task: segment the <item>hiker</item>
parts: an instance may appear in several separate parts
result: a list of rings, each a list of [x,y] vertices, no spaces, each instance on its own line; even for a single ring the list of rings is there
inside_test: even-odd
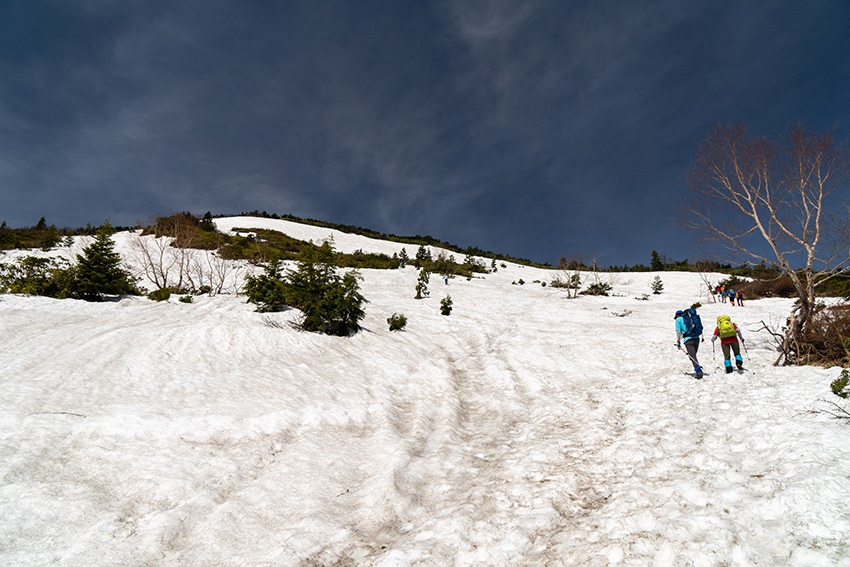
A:
[[[737,300],[738,306],[743,306],[743,292],[739,291],[737,293]]]
[[[703,369],[698,362],[697,355],[702,333],[702,326],[698,316],[693,308],[686,310],[688,311],[677,310],[674,317],[677,336],[677,348],[682,349],[682,342],[684,342],[686,352],[694,368],[697,380],[703,378]]]
[[[721,286],[719,285],[717,285],[714,290],[714,295],[717,296],[721,296]],[[717,301],[717,297],[715,297],[715,302]]]
[[[733,307],[736,303],[736,293],[734,289],[729,289],[727,293],[728,293],[729,302]]]
[[[720,288],[721,299],[723,303],[725,303],[727,295],[725,285],[722,285]]]
[[[728,315],[720,315],[717,320],[717,325],[712,338],[712,347],[718,336],[721,340],[721,346],[724,357],[725,370],[727,374],[733,371],[731,359],[731,352],[735,355],[736,366],[738,370],[743,370],[743,361],[740,351],[740,347],[744,340],[740,330],[737,325],[733,323]]]

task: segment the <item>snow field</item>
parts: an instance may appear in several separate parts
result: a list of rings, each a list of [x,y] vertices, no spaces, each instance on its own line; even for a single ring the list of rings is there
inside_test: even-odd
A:
[[[240,296],[224,295],[185,304],[134,298],[102,304],[0,295],[0,562],[4,565],[368,565],[388,567],[447,565],[848,566],[850,533],[848,424],[808,411],[830,397],[829,384],[839,369],[772,367],[776,354],[760,323],[784,318],[792,302],[780,299],[747,302],[744,308],[709,303],[696,274],[661,273],[665,292],[640,302],[656,273],[618,275],[613,297],[566,299],[561,291],[530,282],[552,280],[550,271],[512,265],[474,280],[431,278],[429,299],[413,300],[417,270],[363,271],[362,291],[368,302],[363,332],[348,339],[315,335],[293,329],[297,311],[258,315]],[[701,345],[699,357],[709,374],[701,382],[688,377],[689,361],[675,346],[672,313],[696,301],[709,335],[718,314],[731,314],[747,338],[746,373],[723,375],[720,348],[713,357],[709,340]],[[394,252],[396,245],[334,234],[335,247]],[[390,333],[385,319],[397,311],[409,317],[406,331]],[[297,225],[297,238],[322,239],[330,231]],[[449,292],[455,304],[451,317],[439,314],[439,302]],[[255,224],[288,228],[292,223],[262,219]],[[246,229],[250,219],[227,220]]]

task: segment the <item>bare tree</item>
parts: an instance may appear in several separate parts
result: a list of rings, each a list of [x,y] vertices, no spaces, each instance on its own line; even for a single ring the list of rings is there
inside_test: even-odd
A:
[[[705,285],[708,292],[708,296],[716,303],[718,299],[714,292],[714,285],[711,281],[708,272],[709,272],[710,264],[705,261],[697,261],[694,265],[701,279]]]
[[[847,209],[841,198],[847,196],[850,155],[846,145],[835,138],[833,131],[822,133],[812,131],[800,124],[792,125],[784,136],[777,140],[750,135],[744,124],[721,124],[716,127],[700,145],[689,172],[690,198],[680,211],[683,224],[699,232],[722,260],[754,264],[763,262],[780,270],[791,278],[800,301],[794,309],[783,347],[785,363],[795,363],[798,341],[810,323],[814,312],[817,286],[836,276],[847,273],[850,262],[850,244]]]
[[[564,257],[561,258],[558,266],[559,274],[555,281],[552,282],[552,286],[567,289],[567,298],[576,298],[581,285],[581,268],[584,267],[581,256],[577,255],[569,260]]]
[[[143,236],[139,230],[131,239],[132,255],[138,270],[138,275],[142,276],[155,285],[159,290],[169,286],[177,260],[170,248],[170,239],[165,237]]]
[[[138,231],[131,241],[131,245],[139,273],[160,289],[168,287],[180,290],[186,288],[194,290],[199,286],[193,279],[192,265],[199,250],[191,247],[198,230],[187,213],[182,213],[167,217],[156,218],[153,227],[153,235],[142,236],[142,230]]]
[[[200,253],[192,257],[189,271],[193,282],[197,280],[199,289],[205,286],[209,288],[208,295],[213,296],[224,292],[225,285],[230,279],[233,283],[234,293],[238,290],[238,284],[245,267],[236,262],[224,259],[215,252]]]

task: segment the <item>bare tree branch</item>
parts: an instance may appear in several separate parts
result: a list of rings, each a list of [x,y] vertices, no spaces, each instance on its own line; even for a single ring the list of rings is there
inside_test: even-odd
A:
[[[743,124],[721,124],[716,127],[700,145],[687,177],[692,192],[679,213],[682,224],[700,234],[704,243],[720,253],[717,258],[729,262],[763,263],[781,270],[791,279],[801,304],[794,312],[783,352],[790,353],[809,323],[815,308],[816,288],[830,279],[847,273],[850,265],[850,217],[840,197],[845,196],[850,185],[850,153],[846,144],[836,140],[833,131],[822,133],[812,131],[800,124],[791,125],[783,138],[776,140],[751,136]]]

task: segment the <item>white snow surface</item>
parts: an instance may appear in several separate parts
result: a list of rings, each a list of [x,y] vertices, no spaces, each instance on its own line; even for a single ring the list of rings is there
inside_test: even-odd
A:
[[[615,273],[613,296],[570,299],[548,284],[554,272],[507,263],[496,272],[469,280],[431,278],[429,299],[414,300],[417,270],[363,271],[362,292],[368,300],[363,331],[347,339],[306,333],[293,328],[297,310],[260,315],[237,294],[196,298],[194,304],[133,298],[101,303],[0,295],[0,565],[9,566],[468,566],[850,566],[850,424],[822,413],[839,369],[773,367],[776,351],[761,322],[778,323],[790,312],[790,299],[749,300],[743,308],[712,303],[696,273]],[[673,312],[699,300],[708,335],[718,314],[730,314],[744,331],[748,372],[725,375],[708,339],[698,353],[709,374],[700,382],[690,376],[687,357],[674,347]],[[289,222],[241,217],[216,221],[220,229],[272,227],[300,238],[320,241],[333,231]],[[402,245],[332,232],[337,250],[393,253]],[[390,333],[386,319],[397,312],[410,319],[405,331]],[[455,305],[450,316],[440,315],[439,302],[449,293]],[[652,296],[649,285],[658,274],[664,291]]]

